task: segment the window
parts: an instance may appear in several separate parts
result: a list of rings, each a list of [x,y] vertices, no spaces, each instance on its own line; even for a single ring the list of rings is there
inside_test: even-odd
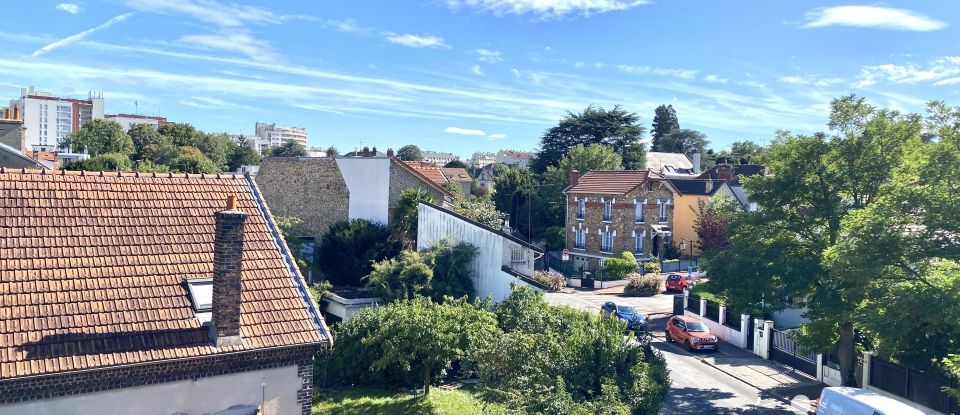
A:
[[[635,223],[644,223],[643,214],[643,206],[646,202],[646,199],[635,199],[634,204],[635,202]]]
[[[607,200],[605,201],[604,202],[604,211],[603,220],[607,222],[613,221],[612,220],[612,210],[613,200]]]
[[[650,192],[653,191],[653,183],[649,181],[647,181],[646,184],[646,191]]]
[[[521,249],[513,249],[511,255],[511,263],[524,263],[526,262],[526,258],[525,251]]]
[[[638,254],[642,254],[644,252],[643,249],[643,242],[644,236],[641,234],[639,234],[634,237],[634,253]]]
[[[658,221],[661,223],[667,223],[667,208],[669,200],[660,199],[658,202],[659,208],[659,212]]]
[[[601,233],[602,240],[601,247],[601,251],[608,252],[613,252],[613,233],[609,231],[605,231]]]
[[[576,218],[579,219],[584,219],[585,215],[585,199],[578,199],[577,202],[578,203],[577,208],[577,213]]]
[[[210,321],[212,317],[212,306],[213,284],[212,278],[204,278],[202,279],[191,279],[186,282],[188,293],[197,318],[202,325]]]
[[[578,227],[574,229],[575,235],[575,242],[574,247],[580,249],[585,249],[585,236],[586,234],[583,228]]]

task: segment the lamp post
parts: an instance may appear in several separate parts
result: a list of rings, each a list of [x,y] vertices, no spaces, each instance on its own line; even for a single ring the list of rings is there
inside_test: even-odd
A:
[[[681,238],[680,244],[679,248],[680,248],[681,253],[689,246],[690,250],[689,251],[689,259],[693,260],[693,242],[692,240],[688,240],[684,238]]]

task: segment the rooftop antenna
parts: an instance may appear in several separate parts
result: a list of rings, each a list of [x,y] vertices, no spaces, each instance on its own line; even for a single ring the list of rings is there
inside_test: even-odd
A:
[[[138,100],[135,100],[135,114],[139,114],[138,105]]]

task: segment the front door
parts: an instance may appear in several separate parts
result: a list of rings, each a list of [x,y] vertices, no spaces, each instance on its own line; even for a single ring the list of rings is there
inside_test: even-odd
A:
[[[652,256],[659,258],[660,240],[660,235],[658,234],[653,236],[652,240],[651,253]]]

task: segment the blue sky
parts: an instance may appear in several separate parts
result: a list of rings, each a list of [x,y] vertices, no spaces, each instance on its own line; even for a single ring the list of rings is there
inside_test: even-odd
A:
[[[5,3],[5,24],[0,33],[0,97],[16,98],[20,87],[32,84],[59,94],[86,95],[88,90],[103,90],[108,112],[133,112],[137,101],[141,113],[162,115],[210,132],[251,133],[257,120],[306,127],[313,145],[349,150],[361,145],[396,148],[409,143],[468,157],[472,152],[535,148],[540,135],[566,113],[592,104],[609,107],[617,103],[638,114],[648,129],[656,105],[673,104],[683,128],[702,130],[717,150],[739,139],[770,140],[777,128],[807,133],[824,129],[830,99],[850,92],[865,96],[873,103],[906,111],[921,111],[926,101],[937,98],[960,106],[960,1],[940,0],[873,3],[806,1],[580,0],[266,1],[175,0],[39,1]]]

